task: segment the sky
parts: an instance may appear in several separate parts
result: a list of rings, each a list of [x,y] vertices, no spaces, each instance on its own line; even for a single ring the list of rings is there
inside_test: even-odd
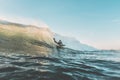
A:
[[[32,20],[41,21],[47,24],[51,30],[57,33],[67,36],[75,37],[76,38],[82,43],[90,45],[99,49],[120,49],[120,6],[120,0],[0,0],[0,17],[4,17],[3,16],[15,18],[20,17],[24,19]]]

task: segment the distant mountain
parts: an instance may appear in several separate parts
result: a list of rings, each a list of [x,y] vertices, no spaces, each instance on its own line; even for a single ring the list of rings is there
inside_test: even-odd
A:
[[[72,49],[86,51],[87,50],[88,51],[92,51],[97,50],[97,49],[93,47],[86,44],[82,44],[81,42],[74,38],[70,37],[63,36],[58,34],[55,34],[54,36],[58,42],[58,40],[62,40],[63,44],[67,45],[65,46]]]

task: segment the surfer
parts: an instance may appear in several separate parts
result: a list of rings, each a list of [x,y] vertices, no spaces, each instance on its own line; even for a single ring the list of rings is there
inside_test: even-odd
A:
[[[59,44],[61,47],[63,44],[61,40],[60,40],[56,43]]]
[[[54,42],[56,43],[58,42],[54,39],[56,38],[53,38]]]
[[[58,47],[60,47],[65,46],[60,39],[58,42],[54,39],[56,38],[53,38],[54,42],[58,44],[57,48]]]

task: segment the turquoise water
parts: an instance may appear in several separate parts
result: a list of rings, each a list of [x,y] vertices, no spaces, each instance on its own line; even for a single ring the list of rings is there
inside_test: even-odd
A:
[[[61,52],[52,54],[48,57],[44,57],[28,55],[19,54],[11,53],[13,54],[0,53],[0,80],[120,80],[120,52],[118,51],[79,51],[67,49],[64,49],[59,51]]]

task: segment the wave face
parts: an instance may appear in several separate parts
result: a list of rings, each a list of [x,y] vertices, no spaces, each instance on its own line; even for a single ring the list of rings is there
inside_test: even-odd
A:
[[[10,52],[19,53],[31,53],[35,54],[48,55],[47,53],[48,53],[52,52],[54,47],[55,47],[55,44],[53,40],[53,34],[50,30],[49,28],[43,27],[39,27],[30,25],[26,25],[17,23],[13,23],[5,21],[0,21],[0,51],[4,52],[8,52],[12,53]]]
[[[114,51],[91,51],[84,52],[73,50],[67,49],[63,49],[65,50],[59,50],[59,53],[56,53],[48,57],[39,57],[38,55],[34,56],[22,54],[12,54],[0,53],[0,80],[120,80],[120,52]]]
[[[99,50],[95,48],[86,44],[81,43],[81,42],[76,39],[72,37],[63,36],[55,33],[54,36],[58,42],[58,40],[62,40],[63,43],[69,48],[82,51],[92,51]]]

